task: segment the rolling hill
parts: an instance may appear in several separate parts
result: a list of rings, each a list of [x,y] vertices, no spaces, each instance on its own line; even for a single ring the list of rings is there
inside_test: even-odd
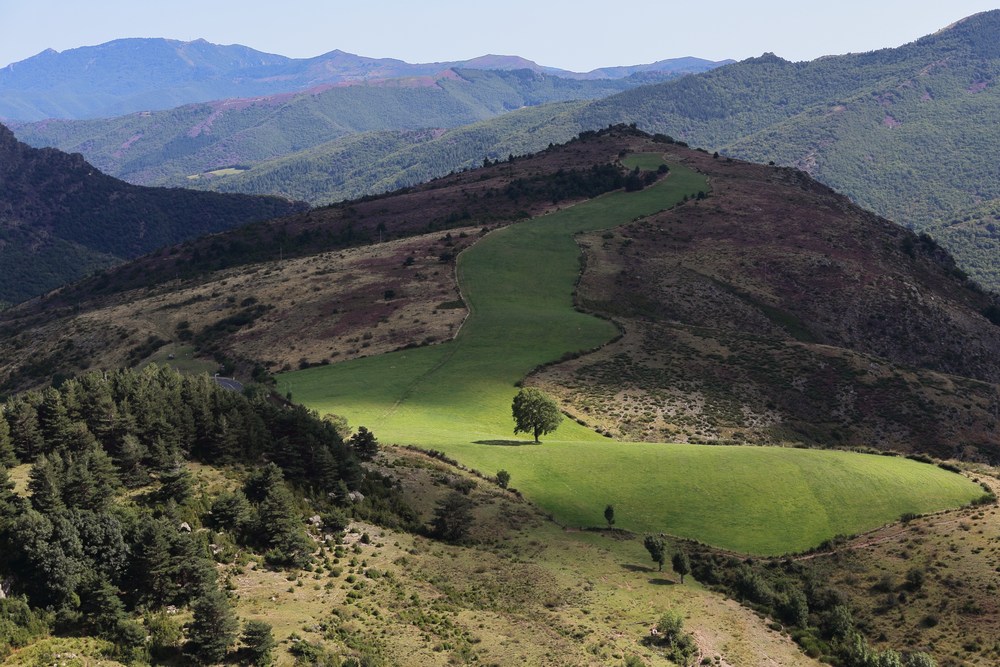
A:
[[[931,234],[954,254],[961,267],[987,288],[1000,288],[1000,266],[997,262],[996,204],[1000,196],[1000,176],[992,156],[1000,147],[994,120],[1000,112],[1000,91],[996,84],[1000,71],[1000,9],[968,17],[940,31],[898,48],[823,58],[794,64],[769,54],[705,74],[637,89],[593,103],[577,117],[582,126],[600,127],[610,122],[635,122],[648,131],[662,132],[714,151],[757,162],[774,162],[803,170],[863,206],[902,225]]]
[[[52,149],[34,149],[18,141],[7,127],[0,127],[0,301],[17,302],[42,293],[90,272],[143,254],[166,244],[301,210],[302,206],[276,197],[254,197],[135,186],[103,174],[77,154],[68,154]]]
[[[623,322],[627,336],[596,353],[549,368],[533,379],[561,397],[575,417],[629,439],[796,442],[897,448],[966,458],[997,457],[995,384],[1000,378],[995,298],[964,279],[947,253],[931,241],[864,211],[798,171],[749,165],[652,139],[630,128],[617,128],[519,159],[445,177],[407,190],[319,209],[174,246],[4,313],[3,378],[8,392],[85,366],[133,363],[157,352],[213,354],[248,373],[302,368],[450,338],[460,325],[464,304],[456,293],[449,266],[457,253],[484,231],[579,200],[565,178],[617,160],[620,152],[661,152],[710,176],[711,192],[672,211],[585,240],[588,268],[577,295],[582,306]]]
[[[667,77],[702,71],[723,64],[692,57],[671,59],[649,64],[602,68],[588,73],[576,73],[542,66],[518,56],[487,55],[465,61],[413,64],[394,59],[365,57],[336,50],[311,58],[296,59],[258,51],[242,45],[216,45],[201,39],[189,42],[156,38],[124,39],[59,52],[49,49],[35,56],[0,69],[0,118],[11,120],[39,120],[47,118],[81,119],[117,116],[136,112],[166,109],[192,103],[229,98],[258,97],[361,82],[414,77],[435,77],[453,67],[495,70],[527,69],[535,72],[582,80],[625,78],[634,74],[654,72]]]

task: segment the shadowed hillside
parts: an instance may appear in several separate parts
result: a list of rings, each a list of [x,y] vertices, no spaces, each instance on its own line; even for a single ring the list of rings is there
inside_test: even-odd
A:
[[[33,149],[18,141],[7,128],[0,125],[0,301],[17,302],[79,278],[93,270],[132,258],[164,245],[302,209],[284,199],[137,187],[102,174],[77,154],[68,154],[52,149]]]

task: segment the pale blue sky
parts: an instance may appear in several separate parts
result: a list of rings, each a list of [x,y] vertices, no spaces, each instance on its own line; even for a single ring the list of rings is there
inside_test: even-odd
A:
[[[546,65],[584,71],[603,66],[633,64],[690,55],[713,59],[740,59],[771,51],[791,61],[896,46],[937,30],[967,15],[999,7],[1000,0],[933,2],[926,0],[845,0],[814,2],[807,0],[721,0],[691,1],[495,0],[488,2],[441,0],[357,0],[353,2],[305,0],[0,0],[0,67],[31,56],[47,48],[61,50],[128,37],[165,37],[183,40],[202,38],[221,44],[239,43],[260,50],[295,57],[313,56],[336,49],[373,57],[396,57],[413,63],[465,59],[488,53],[517,54]]]

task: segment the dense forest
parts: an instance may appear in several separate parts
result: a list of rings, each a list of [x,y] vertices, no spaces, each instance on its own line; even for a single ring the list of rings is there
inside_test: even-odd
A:
[[[218,662],[235,642],[238,624],[217,579],[215,563],[231,561],[237,549],[252,551],[270,568],[307,568],[323,534],[340,532],[351,515],[390,526],[416,528],[416,519],[388,478],[361,467],[378,452],[375,436],[362,427],[345,441],[342,424],[281,401],[260,388],[242,394],[221,388],[209,376],[185,376],[156,365],[142,369],[87,374],[41,391],[25,392],[5,402],[0,419],[0,545],[6,557],[1,564],[0,656],[46,632],[91,634],[112,640],[122,661],[165,659],[181,650],[202,662]],[[232,469],[232,484],[209,490],[195,483],[189,464],[195,462]],[[244,625],[243,649],[252,652],[256,641],[266,642],[270,629],[253,620]],[[30,463],[26,493],[15,494],[10,469]],[[193,619],[183,628],[166,611],[189,607]],[[304,497],[314,517],[308,534],[303,517]]]

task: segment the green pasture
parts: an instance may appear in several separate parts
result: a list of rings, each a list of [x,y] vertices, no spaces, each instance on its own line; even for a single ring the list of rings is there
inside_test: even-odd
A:
[[[384,442],[439,449],[488,475],[507,468],[513,484],[562,522],[574,525],[598,525],[606,503],[616,504],[619,527],[640,531],[665,532],[744,552],[771,554],[804,549],[836,534],[857,532],[895,519],[905,512],[924,512],[956,506],[979,495],[979,488],[962,478],[931,466],[898,459],[806,450],[624,443],[612,442],[569,420],[537,446],[513,437],[510,406],[517,382],[536,366],[571,352],[596,347],[616,335],[612,324],[572,309],[572,291],[581,266],[573,234],[610,228],[669,207],[707,187],[704,177],[675,164],[668,178],[638,193],[615,192],[529,221],[495,231],[458,256],[458,278],[470,315],[453,342],[280,375],[280,389],[318,412],[345,415],[353,426],[366,425]],[[637,156],[643,168],[655,168],[660,157]]]

